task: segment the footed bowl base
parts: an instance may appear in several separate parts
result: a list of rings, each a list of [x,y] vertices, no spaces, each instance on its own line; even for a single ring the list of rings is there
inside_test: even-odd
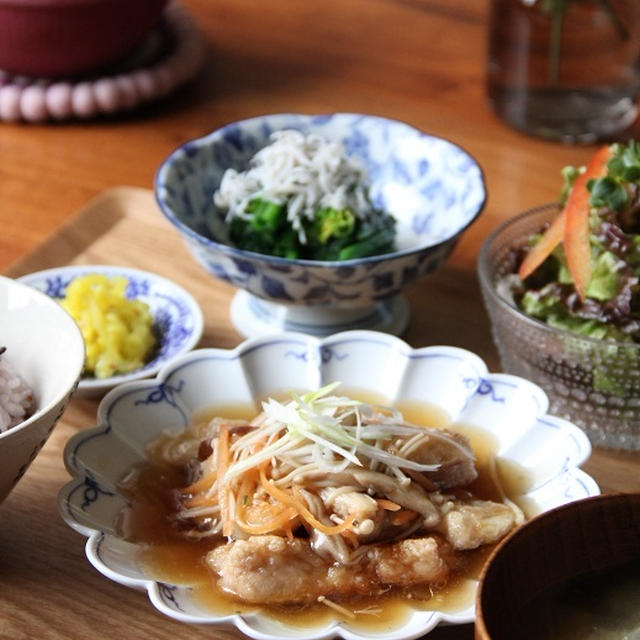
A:
[[[408,302],[404,296],[397,296],[365,306],[353,308],[290,305],[271,302],[253,295],[244,290],[239,290],[235,295],[231,303],[230,314],[233,325],[244,337],[255,337],[283,331],[299,332],[320,337],[347,330],[362,329],[381,331],[395,335],[402,335],[408,324],[410,313]]]

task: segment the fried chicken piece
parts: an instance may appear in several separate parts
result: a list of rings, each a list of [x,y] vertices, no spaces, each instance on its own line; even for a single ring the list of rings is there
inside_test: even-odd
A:
[[[406,539],[396,543],[373,546],[367,555],[367,559],[369,568],[375,568],[376,577],[383,585],[404,586],[442,582],[448,575],[449,568],[445,558],[445,551],[434,537],[424,537]]]
[[[506,535],[514,526],[516,522],[516,516],[513,510],[507,505],[490,501],[474,500],[466,502],[454,502],[452,507],[445,515],[439,530],[456,550],[474,549],[482,545],[496,542]]]
[[[288,539],[265,534],[219,546],[207,555],[206,562],[219,577],[219,586],[225,591],[244,601],[265,604],[308,603],[316,601],[319,595],[338,599],[381,592],[392,586],[442,583],[448,576],[449,568],[445,558],[446,552],[435,537],[409,539],[394,543],[373,546],[364,552],[358,563],[347,566],[327,561],[312,551],[307,539]]]

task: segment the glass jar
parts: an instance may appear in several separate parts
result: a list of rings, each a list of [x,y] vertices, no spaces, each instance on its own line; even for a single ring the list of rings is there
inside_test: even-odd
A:
[[[640,94],[640,0],[492,0],[490,17],[488,49],[488,96],[495,111],[506,123],[523,132],[557,141],[585,143],[614,138],[633,123],[638,113],[637,99]]]

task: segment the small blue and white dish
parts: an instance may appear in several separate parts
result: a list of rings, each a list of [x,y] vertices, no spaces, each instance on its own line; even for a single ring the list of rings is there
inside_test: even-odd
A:
[[[431,609],[420,602],[408,608],[405,616],[378,619],[380,624],[363,627],[336,618],[312,623],[291,616],[285,621],[273,617],[273,613],[258,607],[253,611],[221,610],[199,598],[188,577],[192,575],[187,564],[180,583],[169,583],[146,566],[140,552],[144,543],[129,540],[117,524],[132,498],[123,488],[122,479],[131,477],[131,471],[152,458],[152,445],[161,435],[182,433],[194,417],[221,407],[253,407],[257,415],[264,398],[282,396],[290,390],[312,390],[338,380],[345,390],[357,390],[386,405],[407,406],[428,405],[454,429],[459,428],[494,454],[496,464],[519,470],[522,483],[505,488],[507,497],[522,507],[528,517],[566,503],[599,494],[598,485],[578,467],[590,456],[591,447],[585,434],[570,422],[548,415],[548,399],[540,388],[525,379],[510,375],[489,373],[485,363],[474,353],[447,345],[414,349],[395,336],[377,332],[351,331],[320,339],[302,334],[279,334],[247,340],[234,349],[199,349],[178,358],[163,368],[156,378],[119,386],[104,397],[98,409],[97,426],[74,434],[65,447],[64,462],[73,479],[61,489],[57,500],[61,515],[72,528],[87,537],[85,552],[90,563],[105,577],[127,587],[146,591],[154,607],[169,618],[192,624],[209,624],[216,628],[234,627],[254,640],[333,640],[409,640],[423,636],[440,624],[467,624],[473,622],[476,579],[462,578],[468,587],[453,608],[435,603]]]
[[[408,305],[401,293],[405,286],[436,269],[444,261],[465,229],[477,218],[485,203],[486,193],[482,171],[470,154],[449,141],[422,132],[402,122],[369,115],[342,113],[327,115],[273,114],[235,122],[180,147],[161,164],[155,177],[155,194],[160,209],[181,235],[192,255],[210,274],[240,288],[233,301],[231,311],[232,322],[241,333],[249,337],[285,330],[321,336],[348,329],[375,329],[397,334],[405,330],[409,317]],[[226,169],[246,170],[250,157],[269,143],[272,132],[288,128],[342,142],[348,154],[356,156],[363,162],[371,182],[370,195],[374,205],[392,214],[397,222],[396,252],[338,262],[280,258],[241,250],[230,245],[212,231],[212,220],[221,218],[212,200]]]
[[[162,366],[175,357],[193,349],[200,339],[203,329],[203,314],[198,304],[190,294],[177,284],[156,274],[128,267],[101,265],[71,265],[49,269],[22,276],[19,280],[57,300],[63,298],[67,287],[75,278],[89,274],[103,274],[110,277],[119,276],[125,277],[129,282],[126,293],[127,297],[139,299],[149,305],[159,343],[151,360],[142,367],[130,373],[101,379],[92,377],[81,377],[76,394],[87,396],[97,396],[122,383],[149,377],[156,375]]]

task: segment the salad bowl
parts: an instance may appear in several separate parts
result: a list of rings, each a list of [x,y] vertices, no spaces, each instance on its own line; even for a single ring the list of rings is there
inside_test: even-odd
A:
[[[447,140],[423,133],[405,123],[369,115],[340,113],[327,115],[274,114],[231,123],[199,139],[191,140],[175,151],[160,165],[155,178],[155,195],[161,211],[180,234],[192,254],[211,276],[227,281],[240,289],[232,302],[231,317],[237,329],[248,337],[286,330],[321,336],[349,329],[376,329],[398,334],[404,330],[409,320],[409,307],[401,292],[405,286],[436,269],[446,258],[466,228],[474,221],[484,206],[486,194],[481,168],[467,152]],[[268,143],[273,132],[295,130],[342,143],[348,155],[360,159],[370,178],[369,195],[374,206],[391,214],[396,220],[396,251],[380,255],[336,261],[281,258],[240,249],[229,243],[226,224],[212,199],[227,169],[245,170],[251,157]]]
[[[232,350],[202,349],[183,355],[164,367],[154,380],[135,381],[115,388],[102,400],[98,412],[98,426],[73,435],[65,448],[64,461],[73,479],[58,493],[60,514],[71,527],[88,538],[85,549],[89,562],[101,573],[120,584],[147,592],[153,606],[166,616],[183,622],[235,627],[248,636],[261,640],[281,638],[406,640],[424,635],[440,623],[459,624],[473,622],[475,581],[469,581],[469,599],[452,610],[434,605],[433,610],[408,607],[406,616],[390,625],[364,630],[346,620],[333,619],[301,627],[291,620],[281,621],[264,610],[221,612],[202,604],[189,583],[174,583],[153,575],[140,561],[140,546],[125,537],[117,524],[130,499],[119,483],[132,469],[148,460],[150,444],[165,432],[179,433],[189,424],[192,414],[217,405],[252,405],[258,412],[261,399],[291,389],[315,389],[331,381],[341,381],[345,388],[362,390],[391,404],[416,402],[427,403],[448,416],[451,421],[484,433],[495,445],[497,457],[527,470],[528,483],[511,496],[531,515],[574,500],[600,493],[594,480],[578,468],[590,455],[590,443],[582,431],[567,421],[548,415],[545,392],[531,382],[510,375],[489,373],[483,361],[473,353],[455,347],[437,346],[414,349],[398,338],[381,332],[349,331],[321,339],[304,334],[286,333],[250,339]]]
[[[639,450],[640,444],[640,344],[597,338],[549,325],[526,314],[515,305],[509,287],[513,266],[513,252],[559,214],[558,204],[549,204],[522,213],[502,224],[485,241],[478,258],[478,273],[486,308],[490,317],[493,337],[505,372],[528,378],[541,386],[549,396],[551,412],[570,420],[585,430],[593,444],[612,448]]]
[[[22,276],[19,280],[56,300],[64,297],[66,289],[75,278],[90,274],[101,274],[110,277],[118,276],[127,278],[128,284],[126,294],[128,298],[137,299],[147,304],[153,319],[153,327],[158,343],[149,361],[142,367],[126,374],[118,374],[105,378],[98,378],[84,374],[79,381],[77,394],[87,396],[99,396],[119,384],[155,375],[161,367],[174,357],[192,349],[198,342],[203,332],[203,318],[201,310],[195,299],[185,290],[174,282],[153,273],[127,267],[104,265],[73,265],[43,270]]]

